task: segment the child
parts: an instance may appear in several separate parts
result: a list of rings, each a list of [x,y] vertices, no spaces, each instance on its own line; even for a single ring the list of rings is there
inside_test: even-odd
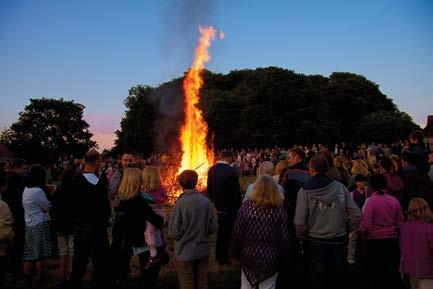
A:
[[[367,178],[363,175],[355,175],[355,181],[356,189],[350,192],[350,197],[354,200],[358,207],[362,210],[366,200],[367,196]],[[347,260],[349,264],[355,264],[355,258],[357,249],[359,246],[359,242],[357,245],[358,235],[358,231],[354,231],[349,234],[348,255]]]
[[[158,167],[148,166],[143,170],[142,177],[142,196],[151,206],[155,212],[162,217],[166,218],[165,212],[163,207],[167,200],[167,192],[162,188]],[[150,268],[159,263],[164,263],[163,259],[169,255],[165,254],[158,254],[157,248],[165,246],[166,242],[161,230],[157,229],[149,222],[146,223],[145,239],[150,251],[150,259],[146,266],[146,269]]]

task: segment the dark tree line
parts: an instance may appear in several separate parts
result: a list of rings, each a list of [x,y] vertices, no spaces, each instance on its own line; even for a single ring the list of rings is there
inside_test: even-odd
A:
[[[199,105],[209,126],[209,137],[216,148],[286,146],[296,144],[310,144],[317,143],[328,144],[343,142],[357,143],[367,141],[391,142],[406,137],[408,133],[418,127],[406,113],[400,112],[392,100],[381,92],[378,85],[362,76],[351,73],[337,72],[328,76],[299,74],[289,70],[276,67],[232,71],[226,75],[204,71],[204,84]],[[147,86],[139,86],[131,88],[125,101],[126,111],[117,135],[116,151],[133,150],[146,154],[155,151],[168,151],[176,143],[180,124],[183,118],[182,77],[154,88]]]
[[[11,125],[11,127],[1,132],[0,138],[0,142],[5,144],[18,156],[25,158],[30,161],[45,164],[58,157],[64,155],[71,155],[81,158],[86,151],[91,147],[97,146],[95,142],[91,140],[92,135],[89,131],[89,125],[83,118],[84,106],[73,101],[68,101],[61,99],[55,99],[41,98],[39,99],[30,99],[30,102],[19,115],[18,121]]]

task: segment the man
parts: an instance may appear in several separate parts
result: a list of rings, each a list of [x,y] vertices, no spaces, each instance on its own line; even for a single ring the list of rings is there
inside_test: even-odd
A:
[[[326,174],[329,168],[328,159],[322,155],[315,155],[310,161],[309,165],[312,178],[305,183],[299,191],[294,222],[298,238],[302,241],[308,242],[308,260],[312,284],[312,289],[331,288],[343,288],[341,282],[341,274],[344,268],[347,256],[346,251],[348,228],[352,231],[357,228],[361,217],[361,211],[350,197],[347,188],[341,183],[330,178]]]
[[[12,213],[14,219],[13,230],[15,236],[11,251],[11,255],[9,260],[8,269],[11,277],[15,277],[22,272],[22,256],[24,248],[24,233],[25,229],[24,212],[22,201],[22,197],[25,185],[25,179],[28,167],[26,161],[22,159],[15,159],[12,164],[7,180],[7,185],[6,189],[3,193],[2,197],[9,207]]]
[[[433,182],[428,175],[428,174],[420,170],[417,166],[417,156],[411,153],[404,153],[401,158],[403,170],[402,175],[404,186],[403,194],[401,204],[404,212],[408,209],[409,202],[413,198],[423,198],[433,209]]]
[[[82,287],[82,279],[86,271],[87,263],[90,257],[92,259],[93,267],[93,278],[96,283],[96,288],[107,288],[107,283],[109,279],[104,274],[107,263],[107,251],[109,244],[107,231],[108,223],[111,212],[108,196],[108,186],[105,178],[100,178],[97,174],[101,165],[101,156],[96,150],[92,149],[85,154],[83,172],[77,176],[74,182],[73,196],[71,196],[74,221],[74,244],[73,267],[70,282],[71,288],[78,289]]]
[[[216,248],[216,258],[220,265],[230,265],[228,251],[231,239],[231,234],[237,214],[237,212],[241,204],[241,199],[239,177],[237,171],[229,165],[232,161],[232,153],[226,150],[221,152],[219,161],[210,168],[208,173],[207,188],[210,198],[214,202],[218,217],[218,228]]]
[[[123,174],[123,172],[126,168],[134,166],[136,162],[136,156],[132,153],[130,152],[126,152],[122,154],[120,161],[120,166],[118,167],[114,173],[111,178],[109,194],[110,199],[114,208],[118,207],[119,203],[119,199],[117,195],[117,192],[121,182]]]
[[[288,165],[289,166],[285,173],[282,174],[281,179],[281,184],[284,189],[286,199],[290,207],[294,209],[296,205],[296,202],[299,190],[304,183],[309,180],[310,176],[309,172],[307,168],[304,163],[305,157],[304,151],[298,148],[294,148],[289,151],[287,159]],[[293,213],[289,215],[293,216]]]
[[[257,171],[257,176],[263,175],[267,174],[265,175],[273,176],[275,172],[275,165],[270,161],[264,161],[259,167]],[[247,190],[243,200],[244,201],[248,200],[250,195],[252,192],[253,191],[255,182],[254,182],[247,187]],[[284,196],[284,188],[279,185],[278,186],[279,190]]]

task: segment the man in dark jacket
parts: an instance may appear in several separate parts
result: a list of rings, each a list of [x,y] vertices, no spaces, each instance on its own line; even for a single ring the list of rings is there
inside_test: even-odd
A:
[[[107,288],[111,285],[107,283],[109,279],[105,274],[106,271],[109,241],[107,232],[108,222],[111,214],[111,210],[108,198],[108,185],[105,178],[100,178],[97,174],[101,165],[101,155],[95,150],[89,150],[84,157],[85,166],[82,173],[77,176],[74,182],[74,193],[72,205],[74,212],[74,248],[73,265],[70,283],[70,288],[78,289],[82,287],[82,279],[86,271],[87,263],[90,257],[92,259],[93,267],[93,278],[96,284],[96,288]]]
[[[15,159],[12,164],[12,170],[9,174],[7,180],[7,186],[2,196],[3,200],[7,203],[12,213],[14,220],[13,227],[13,231],[15,235],[14,241],[11,250],[11,254],[8,266],[9,273],[14,277],[22,272],[22,256],[24,248],[24,232],[25,228],[24,213],[22,202],[22,197],[25,185],[25,176],[26,176],[28,167],[26,161],[22,159]]]
[[[341,283],[341,278],[347,257],[346,250],[347,234],[357,228],[361,218],[361,211],[355,203],[350,197],[347,188],[339,182],[331,179],[326,174],[329,168],[328,159],[321,155],[316,155],[310,161],[310,173],[313,177],[303,185],[299,192],[294,222],[296,227],[296,232],[299,239],[308,243],[308,259],[313,289],[336,288],[344,288]]]
[[[228,251],[230,244],[231,234],[238,211],[241,205],[241,199],[239,177],[237,171],[229,165],[232,161],[232,153],[229,151],[223,151],[220,156],[220,161],[210,168],[208,173],[207,188],[210,199],[214,202],[218,217],[218,228],[216,248],[216,257],[220,265],[230,265]]]

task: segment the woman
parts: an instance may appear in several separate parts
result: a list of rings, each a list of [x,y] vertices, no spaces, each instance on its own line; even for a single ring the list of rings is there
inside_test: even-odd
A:
[[[210,200],[198,192],[196,188],[198,177],[197,173],[192,170],[185,170],[179,176],[179,182],[183,190],[182,194],[175,203],[171,216],[169,228],[169,234],[175,241],[175,265],[181,289],[207,289],[207,278],[208,264],[210,252],[210,236],[218,229]]]
[[[118,192],[120,202],[113,226],[113,241],[112,245],[113,251],[117,254],[119,259],[116,263],[120,268],[115,271],[119,273],[118,280],[120,281],[125,280],[130,270],[130,260],[133,253],[139,257],[141,275],[140,282],[145,281],[147,286],[152,288],[158,277],[160,266],[155,266],[150,270],[145,270],[146,265],[149,260],[150,255],[144,239],[144,234],[147,220],[157,228],[162,228],[165,222],[163,218],[156,214],[141,195],[140,191],[142,184],[142,171],[137,168],[127,168],[124,172]]]
[[[280,263],[284,258],[288,256],[287,251],[289,247],[289,219],[286,210],[283,205],[284,201],[284,196],[279,190],[276,183],[273,178],[267,175],[260,175],[256,182],[253,190],[249,199],[243,203],[236,220],[232,236],[232,253],[234,258],[239,261],[242,270],[241,283],[241,289],[254,288],[275,288]]]
[[[372,288],[394,288],[398,287],[399,277],[398,270],[400,259],[400,255],[398,239],[399,232],[404,220],[402,209],[397,199],[389,194],[386,189],[387,185],[386,178],[381,174],[375,174],[370,179],[370,186],[374,193],[369,197],[365,203],[359,231],[366,240],[366,257],[368,276],[371,278]]]
[[[28,174],[26,186],[23,193],[23,197],[22,201],[24,210],[25,222],[25,239],[23,256],[24,266],[24,272],[26,276],[26,282],[31,285],[35,264],[38,278],[40,283],[44,283],[46,280],[45,270],[46,260],[54,255],[54,237],[50,230],[50,218],[48,213],[50,209],[51,205],[46,196],[45,188],[46,174],[45,168],[39,165],[33,165],[30,169]]]
[[[275,173],[273,177],[276,182],[280,184],[282,184],[278,181],[280,181],[281,174],[288,168],[288,164],[286,160],[280,160],[277,164],[276,166]]]
[[[73,208],[71,205],[72,197],[74,193],[73,186],[73,181],[75,173],[72,169],[65,169],[61,175],[61,183],[54,194],[53,205],[50,211],[50,215],[52,219],[53,227],[57,235],[58,252],[60,264],[60,272],[62,280],[66,283],[70,276],[72,269],[73,245]]]
[[[426,201],[421,198],[414,198],[409,202],[408,215],[408,220],[403,226],[401,230],[400,240],[401,252],[402,272],[409,275],[412,289],[428,289],[433,288],[433,215]]]

